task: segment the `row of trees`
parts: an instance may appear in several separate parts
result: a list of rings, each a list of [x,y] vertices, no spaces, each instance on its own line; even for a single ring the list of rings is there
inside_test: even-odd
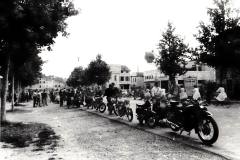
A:
[[[67,80],[67,82],[66,82],[68,86],[76,87],[81,86],[88,86],[93,84],[102,85],[106,83],[111,77],[110,67],[108,65],[104,60],[103,62],[101,55],[97,55],[95,60],[91,61],[87,68],[83,69],[83,67],[76,67],[71,73],[71,74]]]
[[[6,121],[6,111],[5,107],[8,89],[9,78],[11,77],[12,85],[14,90],[14,83],[16,79],[24,85],[28,85],[34,82],[35,78],[40,75],[41,67],[43,62],[38,55],[44,46],[49,50],[54,42],[54,38],[61,32],[64,37],[68,34],[65,30],[67,25],[65,21],[67,17],[78,14],[71,2],[62,0],[37,0],[39,1],[31,0],[1,0],[0,3],[0,58],[1,74],[3,77],[1,95],[1,108],[0,121],[1,123]]]
[[[229,69],[236,70],[240,71],[240,33],[239,18],[237,15],[236,10],[230,8],[230,0],[214,0],[215,8],[209,8],[207,12],[209,16],[210,21],[209,25],[203,22],[200,22],[198,34],[195,35],[196,39],[200,42],[200,46],[194,49],[189,47],[188,45],[184,43],[182,38],[179,35],[175,34],[175,29],[171,23],[169,23],[166,31],[162,33],[162,37],[159,43],[159,53],[156,57],[153,53],[146,53],[145,58],[148,62],[156,64],[164,74],[169,76],[170,91],[172,94],[176,85],[175,78],[178,75],[183,75],[186,71],[186,65],[189,60],[194,60],[199,63],[203,63],[220,70],[221,75],[220,78],[220,83],[222,83],[223,75],[223,71]]]

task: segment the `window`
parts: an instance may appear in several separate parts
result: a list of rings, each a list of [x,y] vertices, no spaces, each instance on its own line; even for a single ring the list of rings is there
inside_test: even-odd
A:
[[[124,81],[124,77],[120,77],[120,81]]]
[[[38,87],[41,88],[41,85]]]
[[[125,80],[128,81],[129,81],[129,77],[125,77]]]
[[[202,67],[200,66],[198,66],[198,71],[202,71]]]
[[[117,76],[115,74],[114,79],[114,81],[117,81]]]

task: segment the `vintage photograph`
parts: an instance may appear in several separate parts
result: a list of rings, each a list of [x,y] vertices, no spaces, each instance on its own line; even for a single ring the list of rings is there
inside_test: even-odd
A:
[[[0,0],[0,160],[211,160],[240,160],[240,4],[240,0],[60,0]]]

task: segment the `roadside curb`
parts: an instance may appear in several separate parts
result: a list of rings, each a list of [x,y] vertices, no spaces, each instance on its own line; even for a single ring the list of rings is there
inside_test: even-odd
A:
[[[202,147],[198,145],[195,145],[183,140],[179,139],[173,139],[172,137],[165,135],[154,132],[155,131],[157,130],[146,128],[144,128],[132,123],[125,120],[121,119],[120,118],[116,116],[112,117],[108,115],[105,115],[101,113],[94,110],[84,109],[86,108],[82,108],[80,109],[89,113],[97,115],[115,122],[123,124],[133,128],[136,129],[143,131],[159,136],[170,140],[179,143],[181,143],[195,149],[199,150],[216,155],[220,157],[224,158],[228,160],[240,160],[240,158],[234,157],[232,154],[232,153],[227,154],[223,153],[220,151],[214,151],[207,148]]]

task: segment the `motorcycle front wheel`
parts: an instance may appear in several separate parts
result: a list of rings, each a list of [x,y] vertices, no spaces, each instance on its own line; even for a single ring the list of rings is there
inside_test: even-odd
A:
[[[127,114],[126,112],[128,120],[130,123],[133,119],[133,112],[131,108],[127,108]]]
[[[155,127],[156,123],[156,119],[152,116],[148,118],[147,123],[148,127],[153,128]]]
[[[118,116],[119,116],[118,111],[117,105],[113,105],[113,110],[115,115]]]
[[[212,117],[208,116],[206,117],[199,123],[198,128],[198,135],[201,141],[206,145],[210,145],[216,142],[218,138],[219,134],[219,131],[218,126],[216,122]]]
[[[106,109],[106,105],[104,103],[100,103],[102,104],[99,104],[98,108],[99,108],[100,113],[104,113]],[[97,107],[96,106],[96,108],[97,108]]]

